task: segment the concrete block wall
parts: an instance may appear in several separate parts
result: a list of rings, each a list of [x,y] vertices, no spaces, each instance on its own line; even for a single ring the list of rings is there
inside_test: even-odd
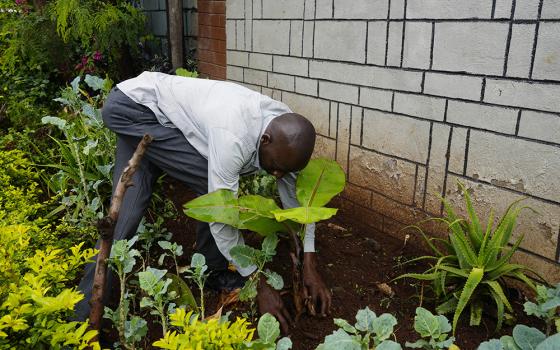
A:
[[[339,203],[343,211],[381,232],[402,237],[401,227],[430,216],[443,214],[439,196],[445,197],[464,212],[463,201],[456,182],[461,180],[468,188],[481,215],[486,218],[492,206],[501,214],[510,202],[526,196],[526,204],[537,210],[538,214],[526,210],[521,214],[516,233],[526,235],[517,259],[538,269],[556,282],[560,279],[560,2],[553,0],[352,0],[226,0],[227,78],[280,100],[311,120],[319,133],[315,154],[338,160],[347,173],[348,186]]]

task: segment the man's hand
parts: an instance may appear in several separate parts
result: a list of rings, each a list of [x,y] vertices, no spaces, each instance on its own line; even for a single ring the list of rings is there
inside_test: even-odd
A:
[[[319,314],[323,317],[330,313],[332,298],[331,294],[317,270],[316,253],[308,252],[304,254],[304,266],[303,271],[304,293],[306,298],[310,298],[310,303],[309,310],[312,316],[316,315],[317,311],[320,310]]]
[[[258,283],[258,291],[257,300],[260,314],[270,313],[279,321],[283,335],[287,335],[289,331],[289,327],[293,324],[292,318],[288,311],[285,307],[279,292],[275,290],[267,283],[265,278],[261,276]]]

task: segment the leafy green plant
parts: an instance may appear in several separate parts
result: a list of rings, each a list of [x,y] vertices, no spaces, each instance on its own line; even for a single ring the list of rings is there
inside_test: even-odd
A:
[[[253,340],[255,330],[251,328],[247,320],[238,317],[235,322],[231,322],[225,317],[202,320],[191,311],[187,313],[184,309],[178,308],[170,315],[171,325],[175,330],[165,333],[163,338],[153,343],[155,347],[174,350],[189,349],[205,349],[209,350],[230,349],[246,349],[287,350],[291,348],[291,342],[289,338],[283,338],[276,342],[280,334],[279,324],[271,314],[262,315],[258,323],[257,330],[259,339]]]
[[[452,330],[451,325],[446,317],[442,315],[434,315],[429,311],[419,306],[416,310],[416,315],[414,319],[414,328],[419,335],[424,339],[420,339],[413,343],[407,342],[405,343],[406,347],[415,348],[420,348],[432,350],[443,349],[449,348],[453,343],[455,337],[449,337],[448,333]]]
[[[164,241],[158,241],[158,245],[165,251],[160,256],[158,261],[159,265],[163,265],[165,257],[170,256],[173,258],[174,263],[176,270],[176,274],[178,275],[180,274],[179,267],[177,260],[177,256],[182,256],[183,252],[182,246],[174,242]]]
[[[560,314],[558,313],[560,305],[560,282],[553,288],[548,288],[542,285],[537,285],[537,290],[536,303],[534,303],[529,301],[524,304],[524,311],[529,315],[533,315],[542,319],[546,322],[546,335],[550,335],[553,325],[555,325],[556,331],[560,333]]]
[[[280,232],[286,232],[290,233],[293,252],[293,277],[294,301],[298,315],[302,312],[304,300],[303,291],[302,266],[301,262],[303,253],[301,246],[308,225],[332,217],[338,209],[324,207],[332,198],[343,190],[345,183],[345,176],[343,171],[337,163],[331,160],[323,159],[313,159],[298,175],[296,185],[296,196],[301,207],[280,209],[273,199],[267,198],[257,195],[247,195],[237,198],[233,192],[226,190],[219,190],[197,198],[185,204],[185,214],[203,222],[218,222],[227,224],[240,229],[244,229],[256,232],[266,237],[276,235]],[[232,249],[237,261],[242,262],[244,266],[248,266],[251,262],[261,264],[260,271],[263,272],[264,263],[270,260],[275,253],[277,238],[269,238],[262,251],[252,250],[245,247]],[[267,275],[268,279],[273,285],[280,286],[279,275],[264,271]],[[251,279],[247,282],[249,286],[245,289],[247,296],[254,296],[255,281]]]
[[[179,68],[175,70],[175,74],[178,76],[187,77],[197,78],[198,76],[198,72],[194,71],[190,71],[184,68]]]
[[[152,223],[146,222],[145,218],[142,219],[137,230],[137,234],[144,254],[142,257],[143,270],[145,270],[150,263],[150,254],[152,246],[158,241],[163,239],[169,241],[172,237],[172,233],[167,230],[163,225],[164,221],[163,217],[158,216],[156,220]]]
[[[516,325],[513,330],[512,336],[503,336],[499,339],[494,339],[484,342],[479,345],[478,350],[557,350],[560,343],[560,333],[548,337],[542,332],[535,328],[522,325]]]
[[[151,308],[150,314],[158,316],[162,325],[163,335],[167,332],[168,323],[167,318],[168,311],[172,310],[174,304],[170,302],[178,296],[173,292],[168,292],[168,288],[172,281],[170,278],[165,278],[167,271],[148,267],[146,270],[138,273],[140,287],[147,295],[142,298],[140,302],[140,307],[145,308]]]
[[[526,207],[518,207],[519,201],[513,202],[508,208],[494,229],[494,213],[492,210],[488,219],[487,228],[483,228],[472,204],[469,192],[460,182],[459,184],[465,199],[469,220],[459,218],[447,201],[442,199],[447,215],[443,219],[436,218],[430,219],[441,221],[449,227],[448,240],[428,238],[418,226],[411,226],[421,233],[434,254],[411,260],[433,260],[434,264],[424,273],[410,273],[399,276],[398,278],[411,278],[433,282],[432,286],[437,298],[442,301],[437,308],[437,313],[444,314],[454,311],[453,322],[453,334],[464,308],[470,307],[470,325],[480,325],[484,304],[488,298],[496,304],[498,321],[495,329],[500,330],[503,322],[505,311],[512,312],[512,307],[504,290],[505,278],[511,278],[519,280],[534,289],[534,283],[526,276],[525,271],[533,271],[523,265],[509,262],[523,240],[522,234],[511,247],[508,246],[520,211]],[[437,247],[438,241],[444,248]]]
[[[204,318],[205,313],[204,300],[204,293],[203,291],[205,282],[208,276],[206,272],[208,268],[206,264],[205,257],[201,254],[195,252],[191,258],[191,262],[190,266],[186,271],[188,278],[192,279],[198,287],[200,292],[200,304],[199,311],[202,318]]]
[[[379,316],[367,307],[358,311],[356,315],[356,322],[353,326],[344,319],[334,319],[334,323],[340,328],[330,335],[326,336],[323,343],[318,346],[316,350],[336,350],[340,349],[355,350],[365,350],[369,349],[384,350],[396,350],[401,349],[401,345],[389,339],[392,335],[397,321],[393,315],[386,313]]]
[[[239,183],[239,196],[250,195],[259,195],[264,197],[271,198],[275,200],[275,202],[279,202],[277,190],[276,177],[269,175],[263,171],[257,172],[259,173],[243,176],[241,177]]]
[[[147,332],[147,322],[139,316],[135,316],[129,317],[130,309],[130,295],[127,291],[126,284],[127,279],[130,275],[136,263],[136,257],[140,256],[140,252],[132,247],[138,239],[138,235],[129,240],[118,240],[113,243],[109,260],[109,265],[116,273],[119,279],[120,285],[120,290],[119,305],[114,311],[107,307],[105,309],[104,317],[111,320],[118,330],[120,342],[123,347],[127,349],[136,349],[135,344],[141,341]]]
[[[108,129],[104,128],[99,107],[112,84],[110,80],[87,75],[84,80],[85,84],[97,94],[92,96],[87,93],[86,89],[80,87],[80,78],[75,78],[71,85],[62,91],[62,96],[56,100],[64,105],[67,111],[63,118],[47,116],[42,119],[43,123],[56,126],[63,133],[63,138],[59,139],[53,136],[53,140],[58,148],[56,154],[52,153],[53,159],[59,160],[43,166],[58,170],[53,176],[44,179],[50,191],[63,194],[62,204],[50,214],[54,215],[65,210],[67,221],[79,225],[91,225],[103,216],[110,197],[112,179],[110,173],[113,165],[115,141],[115,137]]]
[[[281,290],[284,286],[284,282],[281,276],[277,273],[264,268],[265,264],[271,261],[276,253],[276,248],[279,238],[275,235],[270,235],[265,237],[262,243],[262,249],[260,250],[254,248],[246,245],[239,245],[232,248],[230,253],[235,262],[242,268],[246,268],[254,264],[258,268],[251,276],[239,293],[239,300],[244,301],[251,300],[255,298],[257,294],[257,287],[261,274],[266,278],[267,283],[277,290]]]

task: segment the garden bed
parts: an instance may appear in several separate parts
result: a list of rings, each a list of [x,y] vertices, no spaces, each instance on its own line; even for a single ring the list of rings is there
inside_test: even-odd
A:
[[[313,318],[303,315],[290,334],[295,349],[314,349],[325,337],[336,329],[332,318],[343,318],[353,323],[356,311],[367,306],[378,314],[387,312],[393,314],[399,322],[395,334],[399,342],[414,341],[418,336],[413,327],[415,310],[420,304],[433,311],[435,305],[430,301],[428,290],[422,291],[422,286],[418,281],[407,279],[391,282],[393,278],[407,272],[424,270],[426,266],[418,264],[403,266],[403,262],[420,254],[417,247],[376,231],[369,227],[361,225],[350,218],[338,217],[336,219],[318,224],[316,232],[316,247],[322,275],[333,294],[333,306],[330,315],[325,318]],[[179,212],[178,219],[166,222],[166,226],[174,235],[174,240],[182,244],[185,252],[181,258],[180,264],[185,266],[189,263],[195,239],[195,221],[182,213],[182,205],[193,197],[186,187],[173,181],[167,181],[164,187],[165,194],[173,200]],[[482,325],[478,327],[470,327],[467,323],[467,317],[462,318],[457,330],[456,343],[463,350],[476,349],[480,343],[490,338],[505,334],[511,334],[512,327],[505,324],[499,335],[493,333],[496,323],[495,319],[484,315]],[[291,266],[288,240],[282,240],[278,246],[278,252],[270,268],[282,275],[285,281],[290,281]],[[523,296],[515,290],[509,290],[511,303],[516,311],[517,323],[543,328],[543,323],[539,319],[527,316],[523,312]],[[215,313],[219,300],[219,294],[207,291],[207,314]],[[151,323],[148,345],[159,338],[161,330],[157,324]],[[229,308],[235,317],[248,310],[248,305],[241,303]],[[390,296],[378,286],[383,283],[388,283],[394,295]],[[291,307],[290,293],[284,293],[284,300]],[[246,239],[249,244],[257,242],[259,238],[253,236]]]

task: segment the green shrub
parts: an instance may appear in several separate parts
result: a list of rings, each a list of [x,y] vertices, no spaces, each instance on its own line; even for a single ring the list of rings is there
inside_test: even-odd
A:
[[[529,270],[526,266],[509,262],[521,243],[524,235],[518,238],[512,247],[508,246],[519,212],[526,207],[518,207],[518,200],[510,205],[495,228],[493,210],[488,219],[487,227],[483,228],[471,202],[470,195],[463,185],[458,183],[464,196],[469,220],[459,218],[447,201],[443,200],[447,215],[442,219],[435,218],[430,220],[439,220],[445,223],[449,229],[448,240],[442,240],[427,237],[419,227],[413,225],[422,235],[432,250],[433,255],[420,257],[412,261],[427,259],[435,262],[428,270],[420,274],[411,273],[400,276],[400,278],[408,277],[432,282],[432,286],[437,298],[441,301],[436,311],[442,314],[454,312],[453,323],[453,332],[462,313],[467,306],[470,308],[470,325],[479,325],[484,307],[489,300],[495,303],[498,317],[497,330],[501,328],[505,311],[514,312],[504,290],[505,278],[518,279],[535,290],[534,284],[524,273]],[[437,246],[434,242],[442,242],[443,249]]]
[[[560,333],[560,283],[558,283],[555,288],[548,288],[542,285],[537,285],[537,290],[536,303],[531,302],[529,301],[524,304],[524,309],[527,314],[536,316],[544,320],[546,324],[546,334],[549,335],[554,324],[556,331]]]
[[[560,333],[548,337],[542,332],[535,328],[522,325],[516,325],[513,330],[512,336],[507,335],[503,336],[499,339],[494,339],[484,342],[479,345],[478,350],[555,350],[560,348]]]

